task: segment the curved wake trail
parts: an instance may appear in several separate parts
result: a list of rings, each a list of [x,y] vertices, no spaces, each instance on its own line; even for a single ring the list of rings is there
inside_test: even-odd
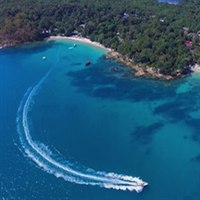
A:
[[[66,164],[69,161],[65,161],[65,165],[62,161],[61,163],[58,158],[57,160],[55,157],[45,144],[33,141],[30,132],[28,120],[28,115],[33,98],[38,92],[42,85],[42,84],[47,78],[53,69],[59,62],[59,52],[58,50],[57,58],[56,62],[43,78],[32,88],[29,88],[27,92],[25,93],[24,97],[20,103],[17,114],[17,128],[20,138],[21,143],[26,155],[30,158],[37,163],[37,165],[47,172],[53,174],[57,177],[61,177],[65,180],[75,183],[79,184],[94,185],[99,185],[100,187],[117,189],[120,190],[127,190],[141,192],[143,187],[148,184],[137,177],[128,176],[119,174],[95,171],[89,168],[86,170],[76,170],[76,166],[72,164]]]

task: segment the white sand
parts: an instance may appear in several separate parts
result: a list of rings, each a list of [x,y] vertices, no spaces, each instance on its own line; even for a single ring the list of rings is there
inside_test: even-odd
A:
[[[81,37],[75,37],[71,36],[73,37],[59,36],[50,36],[49,40],[67,40],[76,41],[84,43],[93,45],[94,46],[101,48],[109,52],[110,51],[112,51],[112,49],[104,47],[103,45],[97,42],[94,42],[89,39]]]

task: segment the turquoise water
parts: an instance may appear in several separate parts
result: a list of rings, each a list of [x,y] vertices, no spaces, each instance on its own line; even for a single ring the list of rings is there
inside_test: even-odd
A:
[[[162,82],[133,77],[129,69],[116,62],[104,58],[105,50],[79,43],[76,48],[69,49],[74,43],[63,41],[57,41],[4,49],[0,51],[1,82],[1,113],[0,156],[0,199],[73,199],[126,199],[148,200],[156,199],[160,200],[175,199],[185,200],[190,199],[200,199],[200,134],[199,130],[200,118],[200,75],[195,75],[179,80],[168,82]],[[142,192],[117,190],[115,183],[111,183],[113,179],[113,175],[106,178],[107,184],[103,184],[105,180],[101,181],[74,175],[67,169],[61,170],[58,165],[69,167],[82,174],[89,174],[93,177],[106,177],[106,173],[111,172],[140,178],[150,183]],[[26,119],[31,138],[29,143],[25,136],[26,130]],[[88,67],[83,64],[90,59],[92,64]],[[109,185],[115,189],[104,188]],[[46,161],[40,154],[47,156]],[[48,161],[49,157],[56,162]],[[97,186],[91,186],[93,182]],[[38,153],[34,148],[39,149]],[[41,59],[46,56],[46,60]]]

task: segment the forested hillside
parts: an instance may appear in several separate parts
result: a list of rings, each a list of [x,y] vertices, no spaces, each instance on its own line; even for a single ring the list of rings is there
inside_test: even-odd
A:
[[[149,66],[158,70],[162,73],[175,75],[179,71],[184,70],[185,66],[195,62],[200,63],[200,44],[198,31],[200,30],[200,1],[196,0],[184,0],[176,5],[164,3],[158,3],[157,0],[63,0],[59,1],[55,0],[0,0],[0,45],[9,45],[34,41],[42,40],[50,35],[57,35],[59,34],[69,36],[77,33],[92,40],[102,43],[107,47],[111,47],[128,58],[132,59],[134,63],[141,63],[144,67]]]

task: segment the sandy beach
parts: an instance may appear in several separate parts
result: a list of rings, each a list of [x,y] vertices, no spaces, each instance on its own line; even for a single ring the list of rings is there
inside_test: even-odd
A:
[[[113,50],[109,48],[107,48],[101,44],[97,42],[94,42],[89,39],[81,37],[71,36],[73,37],[59,36],[50,36],[48,40],[67,40],[76,41],[92,45],[103,49],[109,52]]]

